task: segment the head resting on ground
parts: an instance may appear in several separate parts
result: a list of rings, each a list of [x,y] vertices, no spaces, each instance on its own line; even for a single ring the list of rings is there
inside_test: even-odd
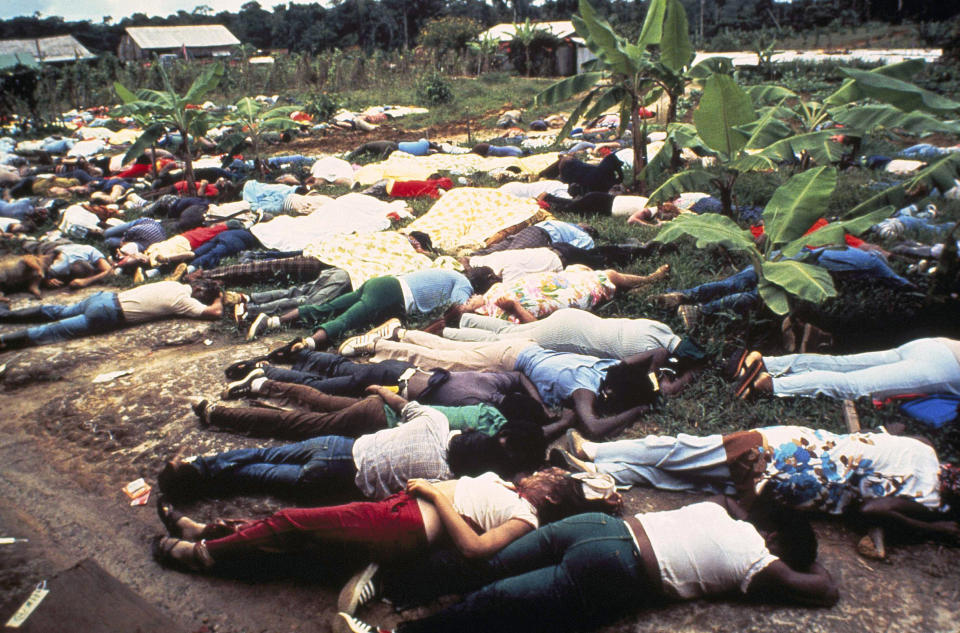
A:
[[[818,553],[818,544],[816,535],[806,515],[800,511],[777,501],[769,485],[764,490],[751,507],[747,520],[754,525],[764,538],[771,553],[780,558],[783,562],[796,571],[807,571],[816,560]]]
[[[586,512],[604,512],[610,514],[619,513],[623,498],[616,492],[614,481],[607,475],[595,475],[597,481],[586,482],[569,472],[556,467],[546,467],[530,474],[514,477],[514,483],[518,493],[535,508],[541,525],[562,519],[569,516]],[[598,483],[605,484],[601,486],[593,485]],[[609,481],[599,481],[604,478]]]
[[[517,420],[508,422],[493,436],[471,430],[455,435],[448,444],[448,464],[452,472],[457,476],[473,476],[489,471],[495,472],[502,477],[509,478],[520,472],[530,472],[543,464],[546,444],[542,428],[535,423]]]
[[[211,305],[223,293],[223,285],[219,280],[215,280],[202,278],[192,279],[189,283],[191,290],[191,296],[206,305]]]
[[[598,394],[600,409],[608,413],[614,413],[623,411],[642,405],[654,405],[660,395],[659,385],[649,365],[643,364],[629,364],[622,362],[607,369]]]
[[[492,285],[501,281],[500,277],[496,275],[492,268],[484,265],[479,267],[469,267],[463,273],[470,282],[476,294],[483,295]]]

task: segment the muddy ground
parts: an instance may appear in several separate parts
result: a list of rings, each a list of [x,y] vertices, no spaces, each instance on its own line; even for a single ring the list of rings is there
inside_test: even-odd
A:
[[[328,631],[338,587],[352,567],[300,561],[291,575],[274,568],[266,580],[201,577],[162,569],[149,557],[148,538],[162,530],[152,506],[131,507],[120,487],[140,476],[152,481],[163,460],[179,452],[184,455],[261,444],[260,440],[201,430],[188,404],[190,396],[216,397],[225,383],[221,369],[231,362],[260,354],[286,339],[278,336],[247,344],[222,324],[168,321],[62,344],[0,354],[0,412],[0,535],[28,538],[30,542],[0,546],[0,622],[10,616],[38,582],[88,556],[189,631],[239,632]],[[823,564],[842,582],[842,599],[830,610],[785,608],[702,601],[646,611],[605,630],[612,631],[669,631],[954,632],[960,630],[960,550],[925,544],[896,546],[887,562],[867,561],[855,553],[856,533],[835,523],[817,522]],[[279,499],[241,498],[197,503],[185,509],[204,517],[263,513],[280,506]],[[629,509],[669,509],[690,501],[692,496],[634,491],[629,494]],[[385,604],[366,612],[376,620],[392,622],[397,618]],[[98,385],[92,381],[99,374],[129,369],[132,373]],[[14,300],[13,308],[33,302],[23,298]],[[52,301],[76,300],[77,296],[61,295]]]

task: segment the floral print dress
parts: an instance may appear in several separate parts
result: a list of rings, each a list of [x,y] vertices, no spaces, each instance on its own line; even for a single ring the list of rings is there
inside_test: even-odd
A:
[[[559,309],[571,307],[587,310],[613,297],[616,288],[605,272],[594,270],[582,265],[571,265],[562,271],[530,274],[508,282],[497,283],[490,288],[484,296],[484,304],[475,311],[480,314],[516,322],[516,318],[508,315],[496,305],[497,300],[504,297],[514,298],[538,319],[542,318]]]

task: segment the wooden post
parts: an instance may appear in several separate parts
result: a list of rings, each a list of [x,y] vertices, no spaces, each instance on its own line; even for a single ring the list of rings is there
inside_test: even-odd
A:
[[[844,400],[842,405],[843,407],[843,417],[849,433],[853,433],[861,431],[861,427],[855,404],[852,400]],[[886,558],[883,528],[875,526],[868,529],[868,535],[873,544],[875,551],[880,558]]]

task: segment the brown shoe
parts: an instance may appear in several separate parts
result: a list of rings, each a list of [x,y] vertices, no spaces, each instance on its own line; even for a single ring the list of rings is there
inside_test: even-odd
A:
[[[688,305],[680,305],[678,308],[678,315],[681,319],[685,328],[688,332],[693,330],[699,322],[701,315],[700,305],[695,304]]]

